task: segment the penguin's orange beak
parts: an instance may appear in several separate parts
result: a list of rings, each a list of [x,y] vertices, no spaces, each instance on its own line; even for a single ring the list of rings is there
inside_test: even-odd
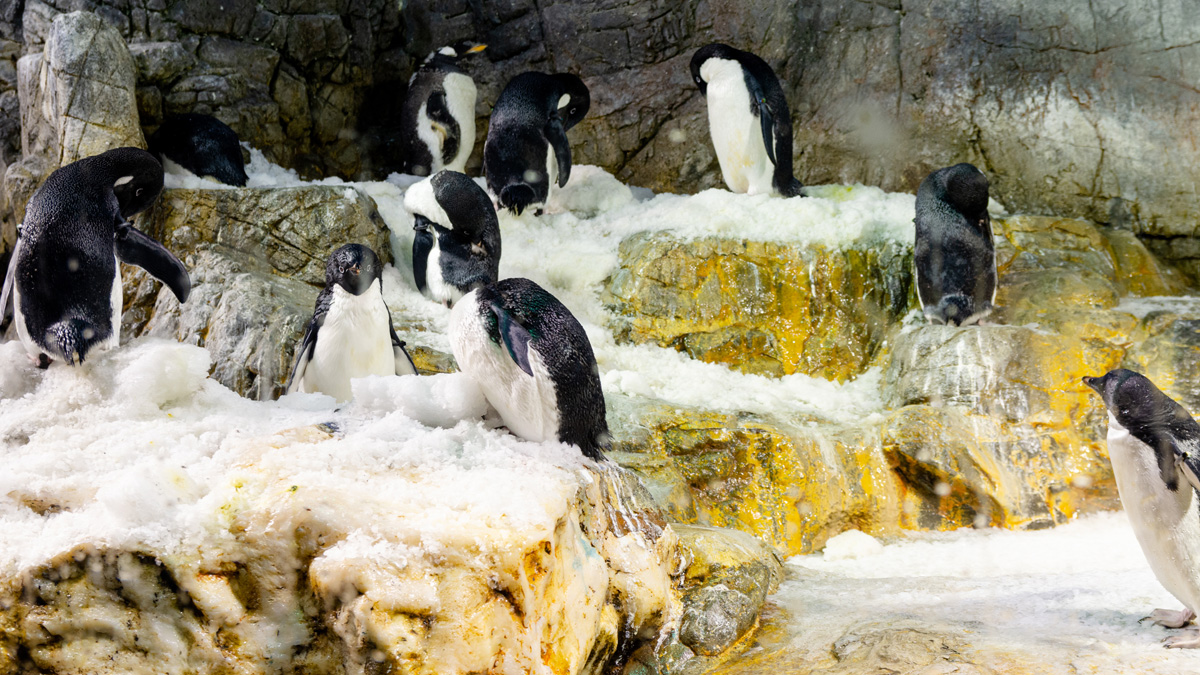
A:
[[[467,52],[469,54],[477,53],[482,51],[487,48],[487,44],[479,44],[470,48]]]
[[[355,275],[355,276],[359,275],[361,271],[361,267],[356,265],[357,266],[349,267],[347,271],[351,274]]]

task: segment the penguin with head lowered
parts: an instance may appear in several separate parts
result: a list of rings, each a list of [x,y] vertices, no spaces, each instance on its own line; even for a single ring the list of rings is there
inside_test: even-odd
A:
[[[564,305],[537,284],[525,278],[512,278],[472,291],[456,304],[451,314],[450,333],[452,351],[461,371],[475,380],[510,431],[523,439],[534,441],[556,440],[578,446],[586,457],[599,461],[611,444],[602,389],[595,357],[584,329]]]
[[[375,375],[416,375],[415,366],[393,327],[389,310],[382,296],[382,264],[373,250],[360,244],[347,244],[336,250],[327,261],[325,287],[318,296],[314,313],[297,353],[296,360],[286,392],[322,393],[346,402],[352,398],[350,379]]]
[[[156,159],[144,150],[128,146],[76,161],[53,172],[29,200],[0,295],[0,307],[6,307],[11,295],[17,333],[31,359],[43,369],[56,359],[72,365],[81,364],[93,350],[118,346],[123,295],[119,262],[137,265],[167,285],[181,303],[186,301],[192,285],[185,266],[159,243],[134,228],[127,220],[151,205],[163,187],[163,169]]]
[[[756,55],[715,42],[699,49],[693,56],[690,66],[693,80],[707,100],[710,131],[725,183],[733,193],[776,194],[788,197],[801,195],[803,186],[793,175],[791,118],[786,98],[778,79],[769,65]]]
[[[400,124],[404,141],[403,172],[425,177],[445,168],[463,173],[475,143],[475,110],[477,91],[473,79],[458,66],[461,59],[485,50],[485,45],[464,40],[431,53],[410,78],[407,95],[402,109]]]
[[[417,288],[427,297],[449,307],[470,291],[498,280],[501,243],[499,223],[490,199],[484,190],[473,180],[461,173],[445,170],[410,187],[405,195],[405,207],[414,215],[413,270]]]
[[[1145,376],[1126,369],[1116,369],[1101,377],[1084,377],[1083,382],[1101,395],[1109,413],[1107,440],[1108,451],[1121,502],[1149,564],[1159,582],[1185,606],[1183,610],[1155,609],[1148,618],[1168,628],[1180,628],[1191,622],[1200,606],[1200,495],[1196,491],[1200,486],[1200,426],[1184,408],[1163,393]],[[1200,631],[1192,630],[1185,634],[1168,637],[1164,642],[1167,647],[1200,648]]]
[[[502,206],[518,216],[529,207],[538,208],[545,204],[554,186],[563,187],[568,182],[571,166],[571,149],[565,132],[584,118],[590,107],[590,91],[578,76],[564,73],[552,74],[527,72],[514,77],[505,87],[493,108],[484,150],[484,165],[488,188]]]
[[[994,240],[988,210],[988,181],[981,171],[968,162],[933,171],[920,185],[916,200],[914,262],[917,290],[924,314],[931,323],[963,326],[978,323],[993,312],[997,281]]]
[[[216,118],[208,115],[189,113],[169,116],[148,140],[148,146],[151,152],[166,160],[176,163],[199,177],[211,177],[228,185],[244,187],[248,181],[239,139],[233,129]]]

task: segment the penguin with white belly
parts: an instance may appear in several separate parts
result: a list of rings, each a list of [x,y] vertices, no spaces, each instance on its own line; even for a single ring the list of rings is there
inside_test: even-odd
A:
[[[461,41],[432,52],[410,78],[407,96],[402,109],[400,124],[405,145],[402,167],[405,173],[421,176],[431,175],[443,169],[464,172],[475,143],[475,110],[477,91],[473,80],[459,65],[460,60],[483,51],[486,45],[468,41]]]
[[[554,187],[565,187],[571,168],[571,151],[566,132],[584,118],[590,107],[590,93],[583,81],[574,74],[527,72],[514,77],[504,88],[493,109],[484,150],[484,166],[489,191],[496,197],[499,205],[518,216],[527,208],[539,209],[546,203]]]
[[[449,307],[470,291],[498,280],[501,243],[499,223],[490,199],[484,190],[473,180],[461,173],[445,170],[409,188],[405,195],[405,207],[414,215],[413,270],[417,288],[427,297]]]
[[[393,327],[389,310],[382,296],[382,264],[371,248],[358,244],[347,244],[335,251],[327,262],[325,287],[318,296],[314,314],[296,356],[296,361],[286,392],[324,393],[340,401],[352,399],[350,380],[373,375],[416,375],[415,366]]]
[[[163,187],[163,168],[149,152],[128,146],[76,161],[53,172],[29,200],[0,295],[0,308],[5,308],[11,296],[17,334],[35,364],[45,369],[55,359],[71,365],[81,364],[93,350],[118,346],[123,295],[119,262],[137,265],[167,285],[181,303],[187,300],[192,285],[185,266],[161,244],[132,227],[128,220],[151,205]]]
[[[511,278],[473,291],[456,304],[451,314],[450,327],[451,348],[460,369],[478,384],[509,430],[519,437],[536,442],[556,440],[577,446],[586,457],[600,462],[611,443],[599,373],[591,346],[583,327],[560,301],[535,283],[525,278]]]
[[[694,54],[690,64],[693,80],[707,100],[710,131],[725,183],[734,193],[773,194],[789,197],[801,195],[803,185],[793,176],[792,133],[790,113],[785,95],[777,77],[769,65],[756,55],[719,43],[713,43],[701,48]]]
[[[1163,393],[1144,375],[1125,369],[1115,369],[1100,377],[1084,377],[1083,382],[1101,395],[1109,413],[1107,440],[1108,451],[1121,502],[1149,564],[1159,582],[1185,606],[1183,610],[1155,609],[1148,618],[1168,628],[1180,628],[1191,622],[1200,606],[1200,501],[1200,426],[1184,408]],[[1200,648],[1200,631],[1193,629],[1184,634],[1172,636],[1163,641],[1167,648]]]
[[[978,323],[993,313],[997,281],[997,270],[991,222],[987,209],[989,184],[982,172],[968,162],[933,171],[920,185],[916,200],[914,263],[917,290],[924,314],[931,323],[964,326]]]

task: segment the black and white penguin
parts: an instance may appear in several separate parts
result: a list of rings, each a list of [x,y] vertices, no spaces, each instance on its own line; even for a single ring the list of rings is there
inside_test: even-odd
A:
[[[119,148],[72,163],[53,172],[29,200],[0,296],[0,307],[5,307],[11,294],[18,336],[32,360],[43,369],[56,359],[72,365],[81,364],[92,350],[115,347],[118,343],[123,296],[119,261],[138,266],[169,286],[180,302],[186,302],[191,286],[187,270],[179,260],[156,241],[132,227],[128,220],[151,205],[163,187],[163,170],[152,154],[137,148]]]
[[[566,307],[552,295],[529,279],[512,278],[472,291],[455,305],[450,320],[451,348],[460,369],[475,380],[511,432],[530,441],[556,440],[578,446],[586,457],[599,461],[611,444],[599,374],[593,351],[584,329]]]
[[[350,380],[371,375],[416,375],[415,366],[393,327],[389,310],[382,296],[382,265],[374,251],[360,244],[347,244],[336,250],[329,258],[326,269],[326,285],[317,298],[315,310],[297,354],[296,360],[286,392],[324,393],[340,401],[352,399]]]
[[[993,312],[997,281],[995,249],[988,210],[988,180],[980,170],[967,162],[933,171],[920,185],[916,200],[914,263],[918,294],[925,316],[931,323],[963,326],[977,323]]]
[[[501,244],[499,223],[491,201],[487,194],[474,180],[459,172],[445,170],[410,187],[405,194],[405,207],[414,215],[413,270],[417,287],[426,297],[450,307],[469,291],[498,281]]]
[[[404,143],[403,172],[425,177],[443,169],[464,172],[475,143],[475,110],[477,91],[473,79],[458,66],[460,59],[483,51],[487,46],[465,40],[432,52],[411,77],[400,120]]]
[[[801,195],[803,186],[793,175],[791,118],[786,98],[778,79],[769,65],[756,55],[714,42],[700,49],[693,55],[690,66],[693,79],[707,101],[710,131],[725,183],[732,192],[752,194],[776,194],[788,197]]]
[[[484,165],[488,188],[501,206],[518,215],[527,208],[541,206],[547,201],[553,186],[564,187],[568,181],[571,167],[571,149],[565,132],[584,118],[590,107],[590,91],[578,76],[564,73],[554,74],[527,72],[514,77],[505,87],[493,108],[484,150]]]
[[[239,139],[233,129],[216,118],[208,115],[188,113],[167,117],[162,124],[148,140],[148,148],[162,159],[165,167],[170,160],[199,177],[211,177],[228,185],[243,187],[248,181]]]
[[[1163,393],[1145,376],[1126,369],[1116,369],[1101,377],[1084,377],[1083,382],[1101,395],[1109,413],[1107,440],[1108,451],[1121,502],[1141,547],[1158,581],[1185,606],[1183,610],[1155,609],[1148,618],[1168,628],[1180,628],[1191,622],[1200,606],[1200,497],[1195,493],[1200,484],[1200,427],[1184,408]],[[1186,634],[1168,637],[1164,642],[1167,647],[1200,648],[1200,632],[1193,629]]]

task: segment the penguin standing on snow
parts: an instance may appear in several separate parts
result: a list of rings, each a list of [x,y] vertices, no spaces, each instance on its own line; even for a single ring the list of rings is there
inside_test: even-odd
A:
[[[239,139],[233,129],[216,118],[208,115],[189,113],[167,117],[162,124],[148,140],[150,152],[177,164],[199,177],[212,177],[225,184],[244,188],[248,180]]]
[[[107,349],[118,345],[123,296],[119,261],[138,266],[167,285],[181,303],[186,301],[192,286],[185,266],[159,243],[132,227],[128,220],[151,205],[163,187],[163,170],[152,154],[137,148],[119,148],[69,164],[53,172],[29,200],[0,296],[0,308],[6,307],[11,293],[18,336],[32,360],[43,369],[56,359],[72,365],[81,364],[93,349]]]
[[[1200,483],[1200,427],[1183,407],[1160,391],[1147,377],[1127,369],[1116,369],[1101,377],[1085,377],[1082,381],[1101,395],[1109,413],[1107,440],[1108,450],[1121,501],[1140,545],[1158,581],[1185,606],[1183,610],[1155,609],[1148,618],[1168,628],[1180,628],[1192,621],[1200,605],[1200,497],[1196,493]],[[1166,648],[1200,648],[1200,631],[1193,629],[1182,635],[1171,636],[1164,640]]]
[[[716,42],[701,48],[693,56],[690,66],[693,79],[707,101],[711,135],[725,183],[733,193],[776,194],[788,197],[801,195],[802,185],[793,175],[791,118],[785,95],[775,74],[769,65],[756,55]]]
[[[475,143],[475,110],[477,91],[473,79],[458,66],[460,59],[483,51],[487,46],[465,40],[450,46],[444,47],[430,54],[410,79],[400,121],[404,146],[403,172],[425,177],[445,168],[463,173]]]
[[[413,270],[417,288],[426,296],[449,307],[470,291],[498,280],[501,243],[499,223],[490,199],[484,190],[473,180],[461,173],[446,170],[410,187],[405,195],[405,207],[414,215]]]
[[[566,132],[584,118],[590,106],[589,90],[580,78],[572,74],[550,74],[527,72],[514,77],[504,88],[493,109],[484,150],[484,164],[488,188],[502,206],[517,215],[530,206],[537,208],[546,203],[553,186],[564,187],[568,181],[571,167],[571,152]]]
[[[509,430],[519,437],[533,441],[555,440],[576,445],[588,458],[599,461],[611,443],[606,420],[605,404],[595,357],[585,331],[567,308],[547,291],[528,279],[512,278],[475,290],[465,296],[452,310],[450,325],[451,348],[460,369],[476,381]]]
[[[963,326],[977,323],[993,312],[997,281],[994,240],[988,211],[988,179],[970,163],[961,163],[932,172],[920,185],[916,200],[914,263],[918,294],[925,316],[931,323]]]
[[[340,401],[348,401],[352,397],[350,379],[373,375],[413,375],[417,371],[402,342],[396,334],[381,289],[383,268],[376,254],[368,247],[357,244],[347,244],[336,250],[327,261],[325,287],[318,296],[314,313],[297,354],[296,361],[286,392],[324,393]]]

